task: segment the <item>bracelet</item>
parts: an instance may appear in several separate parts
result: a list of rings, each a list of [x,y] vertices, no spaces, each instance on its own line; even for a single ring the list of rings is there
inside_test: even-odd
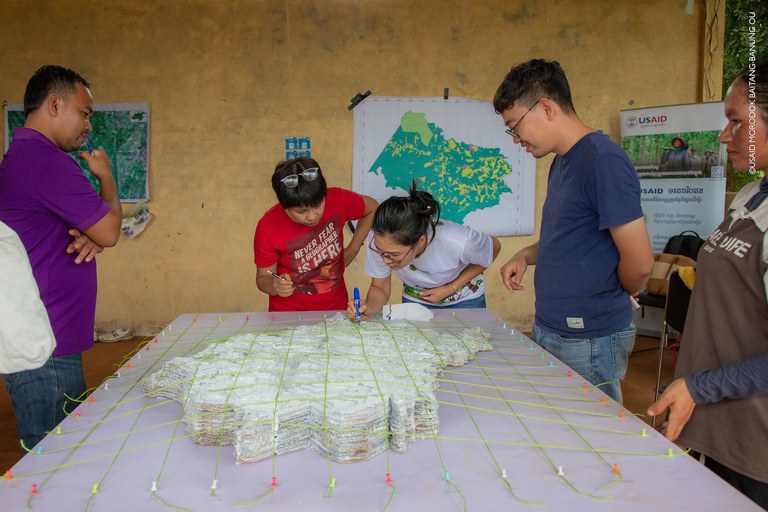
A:
[[[452,281],[451,284],[454,290],[454,294],[458,294],[458,291],[456,286]]]

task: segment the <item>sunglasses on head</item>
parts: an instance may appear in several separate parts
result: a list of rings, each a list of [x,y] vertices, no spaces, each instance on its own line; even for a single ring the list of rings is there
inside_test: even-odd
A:
[[[296,188],[299,183],[299,176],[303,177],[304,181],[311,182],[317,179],[319,170],[317,167],[312,167],[304,170],[300,173],[294,174],[289,175],[280,180],[288,188]]]

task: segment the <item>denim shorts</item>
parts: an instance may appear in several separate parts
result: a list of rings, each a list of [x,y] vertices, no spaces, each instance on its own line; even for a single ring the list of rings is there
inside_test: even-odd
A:
[[[40,440],[66,417],[67,413],[71,413],[78,404],[66,399],[65,394],[73,399],[82,398],[86,388],[83,372],[82,355],[79,353],[70,355],[49,358],[41,368],[3,375],[15,414],[18,435],[28,449],[32,449]]]
[[[613,334],[594,338],[574,338],[563,336],[545,329],[535,321],[533,328],[532,337],[536,343],[566,364],[617,402],[622,403],[622,396],[620,382],[625,376],[628,364],[628,360],[635,342],[636,329],[633,324]]]
[[[478,297],[456,303],[450,303],[446,305],[428,304],[416,301],[404,295],[402,297],[402,303],[418,303],[430,309],[456,309],[479,308],[486,308],[486,303],[485,296],[484,294]]]

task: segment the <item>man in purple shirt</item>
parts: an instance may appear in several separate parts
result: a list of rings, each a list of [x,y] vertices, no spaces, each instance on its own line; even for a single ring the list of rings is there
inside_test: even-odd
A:
[[[73,409],[65,397],[78,398],[86,392],[81,353],[92,347],[97,287],[95,257],[104,247],[115,246],[119,237],[122,211],[108,156],[100,149],[79,152],[77,157],[86,161],[91,172],[100,181],[100,193],[93,189],[78,165],[68,153],[80,149],[92,128],[90,121],[93,104],[88,82],[76,72],[66,68],[48,65],[39,69],[28,82],[24,98],[26,120],[24,126],[15,130],[11,146],[0,164],[0,219],[17,233],[27,252],[57,343],[51,358],[39,369],[8,374],[4,376],[16,417],[18,435],[26,448],[31,449]]]

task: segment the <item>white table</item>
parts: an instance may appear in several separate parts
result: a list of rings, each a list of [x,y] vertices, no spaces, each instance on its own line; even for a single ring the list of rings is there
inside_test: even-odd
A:
[[[172,357],[195,352],[213,340],[244,332],[285,329],[298,323],[324,322],[323,312],[277,313],[184,314],[177,318],[154,340],[133,357],[86,401],[60,425],[60,435],[54,431],[12,468],[13,479],[0,482],[2,510],[110,511],[123,510],[161,511],[180,510],[311,510],[315,511],[420,510],[460,511],[471,510],[647,511],[652,510],[755,510],[759,508],[637,418],[611,400],[601,401],[603,394],[546,353],[490,311],[478,309],[436,313],[435,320],[416,324],[436,330],[454,330],[477,325],[492,335],[496,351],[484,352],[464,367],[447,369],[437,393],[440,403],[440,432],[436,439],[417,439],[405,454],[383,453],[366,462],[339,464],[306,449],[250,464],[235,465],[231,446],[197,446],[187,436],[177,403],[145,398],[139,381]],[[392,486],[386,484],[386,473],[391,474]],[[278,486],[271,487],[273,474]]]

